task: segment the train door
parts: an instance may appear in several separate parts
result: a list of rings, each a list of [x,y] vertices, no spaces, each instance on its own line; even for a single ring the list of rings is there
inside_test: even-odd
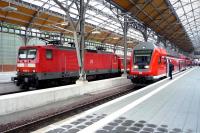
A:
[[[159,56],[158,63],[158,70],[159,74],[165,74],[166,72],[166,58],[163,56]]]
[[[118,59],[116,55],[112,56],[114,57],[111,56],[111,69],[112,73],[115,73],[116,71],[117,68],[118,70],[118,66],[117,63],[118,65],[118,60],[116,59]]]

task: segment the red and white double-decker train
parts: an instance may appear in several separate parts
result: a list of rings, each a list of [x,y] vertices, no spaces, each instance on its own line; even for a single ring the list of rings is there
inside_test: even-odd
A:
[[[164,77],[168,76],[168,65],[170,60],[173,65],[174,65],[174,73],[184,70],[189,66],[191,66],[192,61],[188,58],[185,56],[174,51],[167,50],[154,44],[148,42],[145,42],[141,43],[134,48],[132,54],[130,61],[130,71],[128,77],[130,79],[135,83],[142,83],[143,81],[154,80]]]

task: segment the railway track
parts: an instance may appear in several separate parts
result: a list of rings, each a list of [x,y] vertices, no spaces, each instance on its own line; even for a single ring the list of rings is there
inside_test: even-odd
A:
[[[24,123],[22,123],[19,125],[18,125],[15,123],[7,125],[0,126],[1,131],[0,132],[7,133],[7,132],[12,133],[25,133],[33,131],[62,120],[70,117],[77,114],[82,112],[99,105],[129,93],[139,89],[145,86],[143,86],[130,85],[125,88],[121,88],[113,91],[109,91],[100,93],[97,95],[92,96],[92,100],[91,101],[91,97],[87,99],[79,101],[79,103],[76,103],[70,107],[67,108],[60,111],[54,112],[44,116],[41,116],[40,118],[33,120],[24,120]]]

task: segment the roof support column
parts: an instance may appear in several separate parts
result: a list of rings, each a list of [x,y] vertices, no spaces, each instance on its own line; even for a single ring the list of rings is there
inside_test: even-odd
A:
[[[86,10],[88,6],[90,0],[87,0],[85,4],[84,0],[73,0],[68,6],[68,3],[66,3],[66,7],[65,7],[62,5],[64,4],[57,0],[53,0],[64,12],[65,10],[66,16],[69,22],[71,27],[73,30],[74,40],[77,56],[78,63],[79,69],[79,78],[78,82],[81,81],[86,81],[86,74],[84,68],[84,56],[85,40],[84,41],[85,33],[85,16]],[[79,14],[79,18],[76,20],[72,19],[72,17],[70,15],[69,11],[74,3],[77,9]],[[67,2],[66,0],[65,2]]]
[[[123,76],[127,76],[127,39],[128,25],[128,19],[127,15],[124,15],[124,20],[122,28],[123,28],[123,36],[124,50],[124,63],[123,61],[124,65],[124,71]]]
[[[116,52],[116,45],[114,45],[113,50],[114,55]]]
[[[165,48],[168,48],[170,44],[170,41],[166,40]]]
[[[164,47],[166,48],[167,47],[167,43],[166,40],[163,40]]]
[[[81,63],[79,75],[79,80],[84,81],[86,80],[86,75],[84,67],[84,58],[85,46],[85,42],[84,38],[85,40],[84,36],[85,38],[84,32],[85,34],[85,11],[84,13],[85,8],[84,4],[84,0],[80,0],[80,13],[79,11],[80,15],[79,13],[80,17],[79,23],[80,29],[79,27],[80,31],[80,46],[79,44],[80,48],[80,59]]]
[[[121,10],[117,9],[119,8],[113,7],[110,5],[110,9],[116,17],[118,21],[121,25],[123,32],[123,36],[124,52],[124,59],[123,63],[124,67],[124,71],[122,76],[125,76],[126,78],[127,74],[127,48],[128,50],[127,46],[128,48],[127,43],[127,36],[128,28],[130,27],[131,23],[129,15],[125,13],[121,12]]]
[[[26,28],[25,32],[24,43],[26,47],[28,43],[28,36],[27,32],[28,34],[28,29]]]
[[[145,25],[144,30],[145,31],[141,31],[142,34],[145,42],[147,42],[148,38],[148,34],[147,31],[148,33],[147,28]]]
[[[157,42],[156,43],[159,47],[161,42],[165,48],[167,47],[167,43],[165,38],[159,35],[157,35]]]

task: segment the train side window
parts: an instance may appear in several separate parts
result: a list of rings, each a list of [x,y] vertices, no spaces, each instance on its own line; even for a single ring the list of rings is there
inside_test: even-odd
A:
[[[52,50],[47,49],[46,52],[46,58],[48,59],[52,59],[53,58],[53,54]]]
[[[164,64],[166,64],[166,58],[162,56],[161,58],[161,62]]]
[[[161,56],[159,56],[158,63],[159,64],[161,64]]]

